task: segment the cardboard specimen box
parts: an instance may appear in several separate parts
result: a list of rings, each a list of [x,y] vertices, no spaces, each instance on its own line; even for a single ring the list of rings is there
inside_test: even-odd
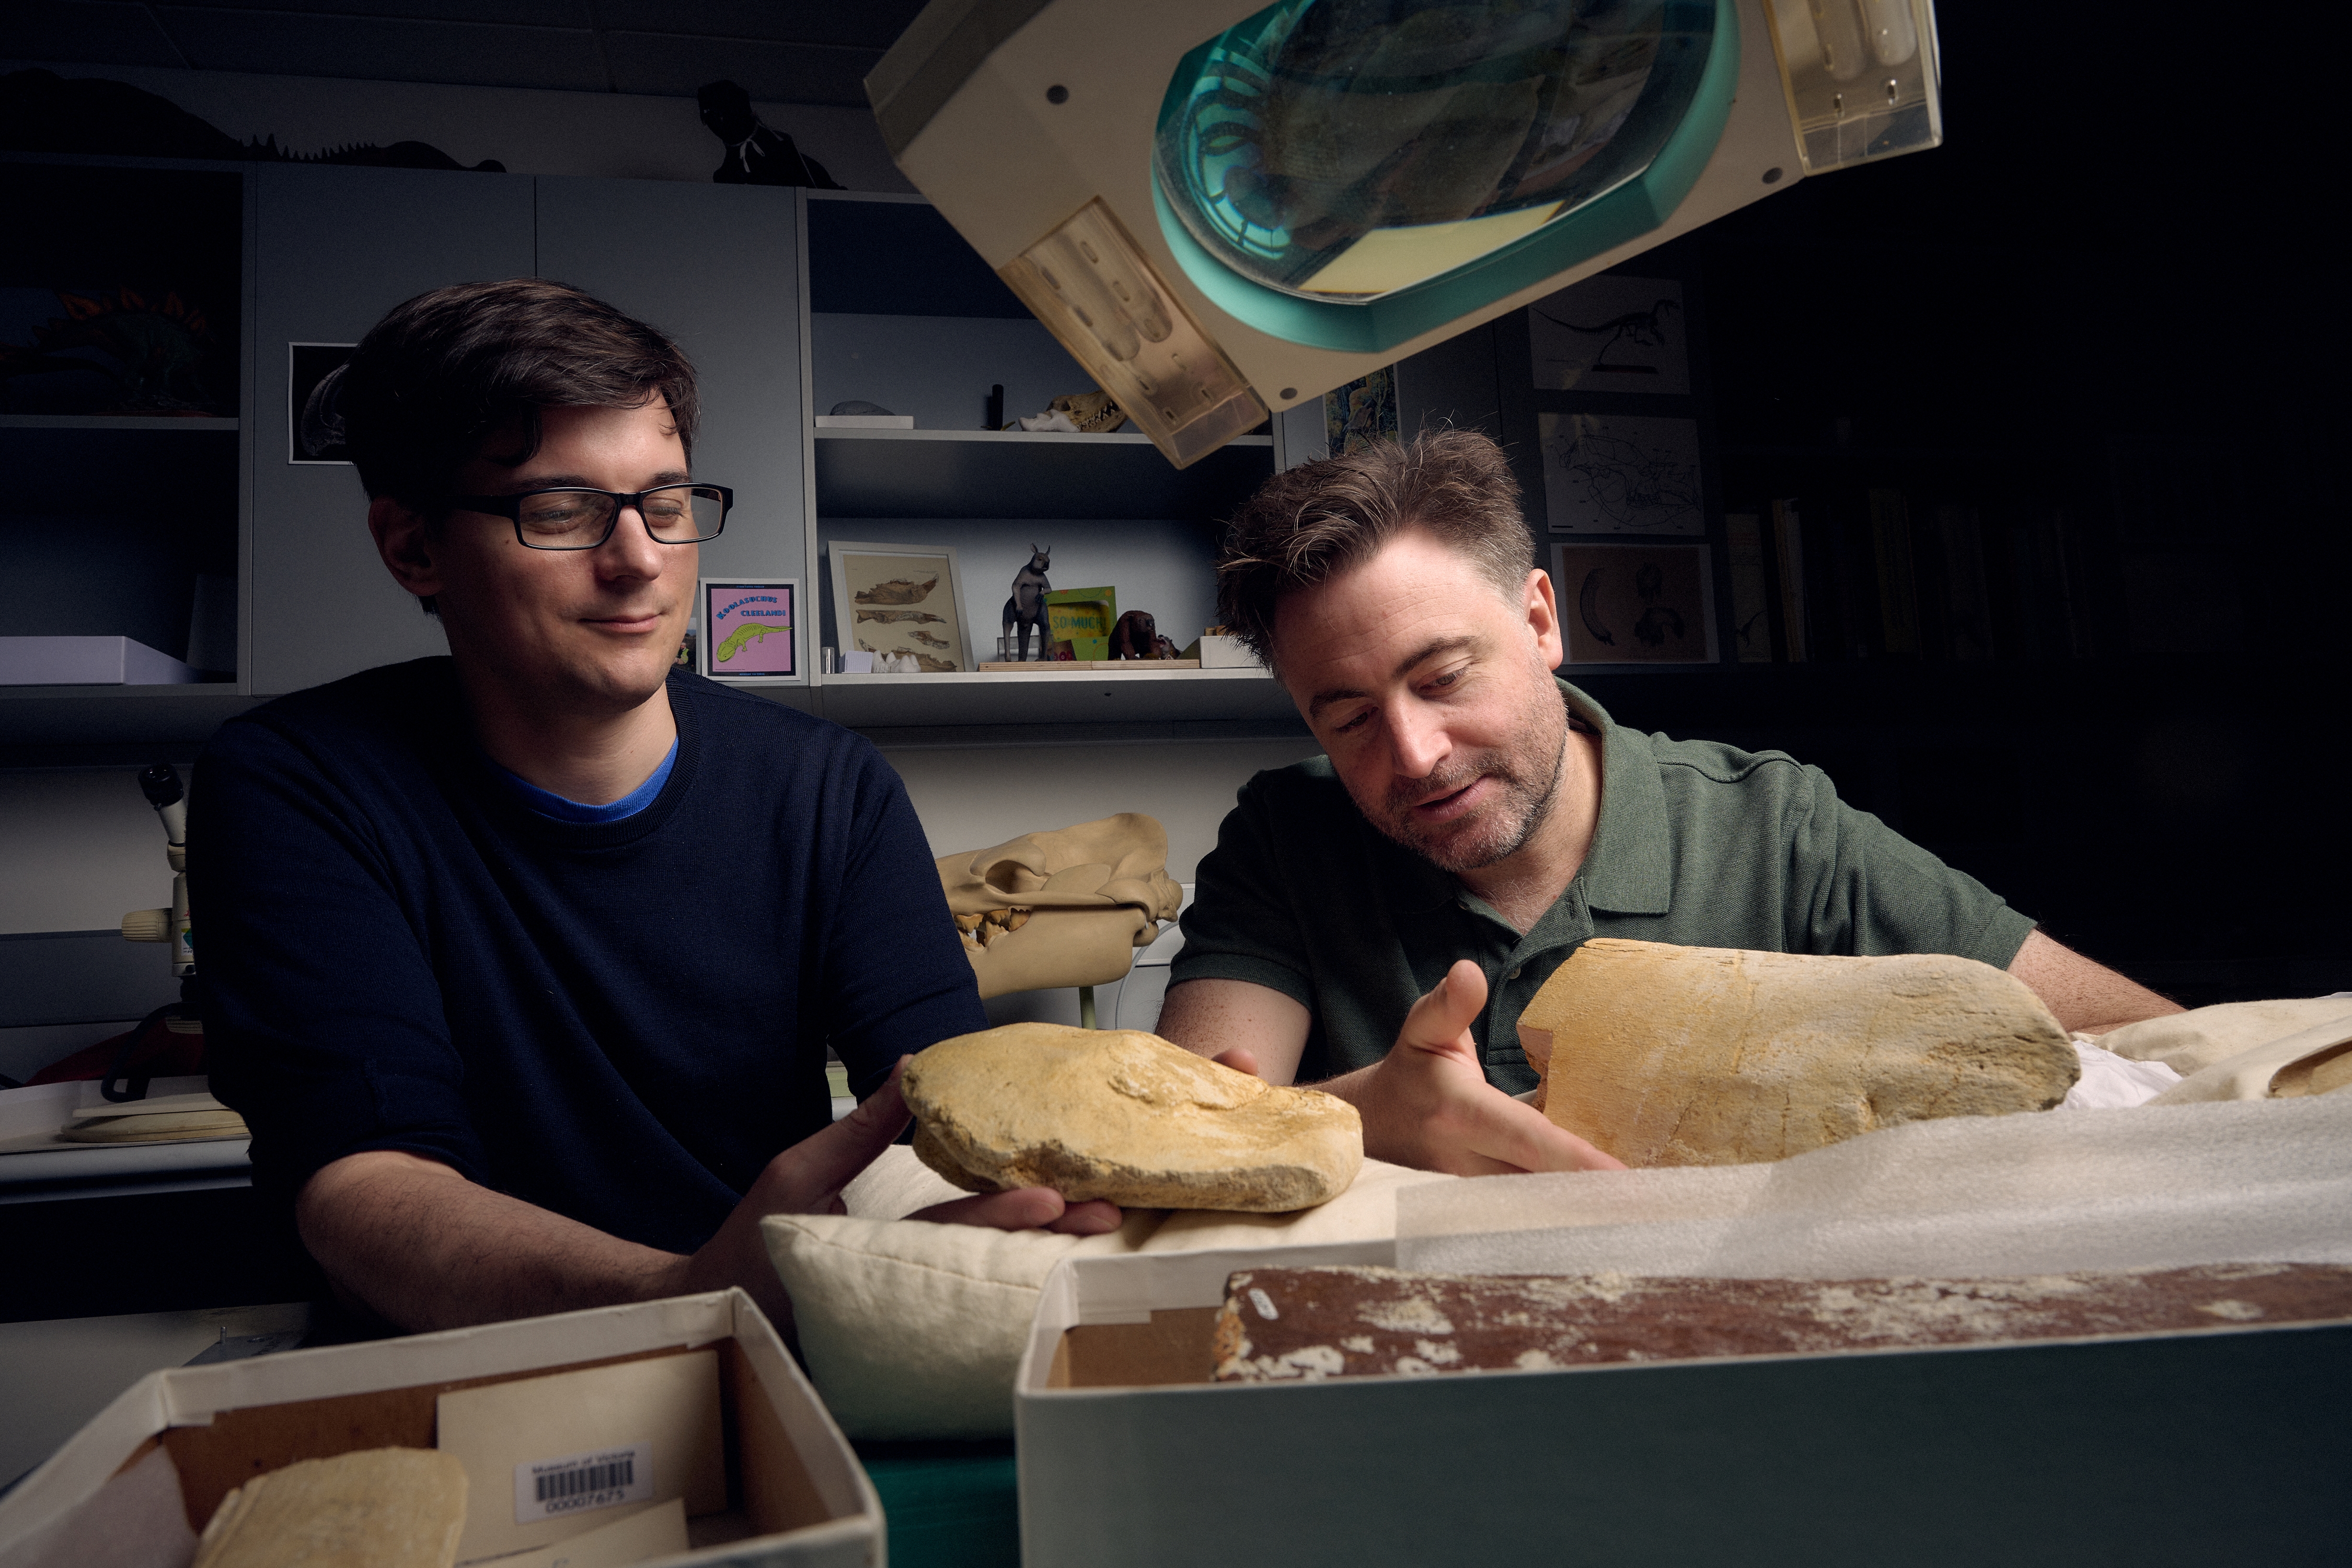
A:
[[[697,1563],[873,1568],[886,1561],[881,1509],[870,1481],[770,1324],[742,1291],[730,1291],[156,1373],[124,1393],[0,1501],[0,1562],[68,1563],[87,1552],[74,1544],[137,1521],[110,1518],[176,1495],[187,1529],[200,1531],[228,1492],[254,1476],[301,1460],[383,1447],[444,1448],[467,1464],[470,1511],[459,1559],[530,1551],[508,1562],[642,1561],[646,1551],[691,1543]],[[685,1515],[683,1542],[668,1520]]]
[[[679,1500],[691,1518],[719,1513],[727,1507],[718,1352],[705,1350],[446,1393],[437,1400],[436,1447],[461,1458],[474,1480],[458,1561],[499,1556],[577,1536],[647,1505]]]
[[[1555,1371],[1351,1378],[1276,1384],[1212,1384],[1210,1332],[1227,1274],[1243,1268],[1393,1262],[1386,1244],[1068,1259],[1049,1277],[1016,1383],[1020,1504],[1025,1568],[1254,1563],[1328,1564],[1803,1563],[1807,1564],[2275,1563],[2330,1561],[2351,1525],[2352,1324],[2241,1328],[2100,1340],[1586,1366]]]

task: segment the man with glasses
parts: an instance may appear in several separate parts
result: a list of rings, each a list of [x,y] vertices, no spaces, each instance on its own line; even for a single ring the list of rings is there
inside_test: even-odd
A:
[[[445,289],[404,303],[368,333],[329,393],[370,501],[368,523],[386,568],[445,627],[450,657],[380,668],[275,701],[224,727],[196,769],[194,879],[202,889],[214,1084],[251,1124],[257,1184],[290,1205],[302,1240],[341,1293],[396,1327],[424,1330],[741,1284],[783,1323],[791,1309],[763,1253],[761,1215],[837,1207],[841,1190],[906,1124],[893,1067],[905,1053],[986,1024],[913,811],[895,773],[868,743],[832,724],[674,668],[698,578],[698,544],[722,531],[733,495],[691,472],[697,389],[687,360],[660,332],[560,283],[518,279]],[[947,1204],[930,1216],[1017,1228],[1109,1229],[1117,1210],[1034,1189]],[[863,1105],[830,1123],[825,1046],[843,1058]]]

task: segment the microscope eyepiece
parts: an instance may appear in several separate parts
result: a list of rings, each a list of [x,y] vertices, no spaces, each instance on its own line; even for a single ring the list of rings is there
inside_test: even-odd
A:
[[[159,809],[179,803],[184,797],[183,786],[175,769],[168,763],[159,763],[147,767],[139,776],[140,787],[151,806]]]

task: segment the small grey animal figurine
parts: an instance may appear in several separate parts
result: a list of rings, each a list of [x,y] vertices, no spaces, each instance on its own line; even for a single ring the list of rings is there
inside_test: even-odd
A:
[[[1041,658],[1050,657],[1052,642],[1045,596],[1052,591],[1047,574],[1050,563],[1050,548],[1033,545],[1033,556],[1014,579],[1003,613],[1003,633],[1009,641],[1018,625],[1018,659],[1027,661],[1030,627],[1037,628]]]

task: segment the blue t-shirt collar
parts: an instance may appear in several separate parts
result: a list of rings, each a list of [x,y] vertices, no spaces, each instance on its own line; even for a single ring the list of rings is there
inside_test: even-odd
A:
[[[605,824],[625,819],[644,810],[656,799],[672,771],[679,751],[677,739],[651,774],[627,795],[608,804],[595,805],[577,802],[541,788],[493,761],[492,764],[502,782],[518,799],[538,815],[559,822],[577,824]]]

